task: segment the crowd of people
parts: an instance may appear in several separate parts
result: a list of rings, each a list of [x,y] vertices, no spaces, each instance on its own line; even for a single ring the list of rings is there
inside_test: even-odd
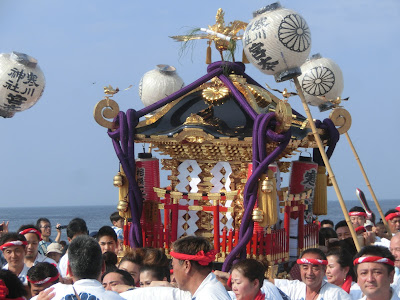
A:
[[[373,223],[362,207],[353,207],[349,212],[351,224],[341,221],[336,224],[329,220],[320,222],[319,247],[306,249],[290,263],[290,270],[286,279],[265,278],[267,267],[265,263],[252,259],[238,260],[232,267],[229,273],[214,269],[214,263],[217,252],[206,238],[195,236],[187,236],[179,239],[171,245],[170,259],[165,255],[163,249],[141,248],[123,250],[123,220],[117,212],[110,215],[111,226],[104,226],[90,235],[85,221],[79,217],[71,220],[66,229],[68,244],[61,241],[61,227],[57,224],[57,238],[51,239],[51,225],[49,219],[41,218],[34,224],[21,225],[17,232],[8,232],[8,224],[3,222],[3,230],[0,235],[0,299],[66,300],[123,299],[190,299],[194,300],[217,299],[260,300],[264,299],[325,300],[331,299],[400,300],[400,208],[387,211],[385,218],[391,231],[387,232],[383,223]],[[357,251],[348,226],[354,226],[361,249]]]

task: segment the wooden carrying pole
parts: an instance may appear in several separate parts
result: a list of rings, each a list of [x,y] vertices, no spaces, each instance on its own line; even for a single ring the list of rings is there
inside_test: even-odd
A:
[[[356,160],[359,166],[364,178],[368,188],[372,196],[381,218],[387,229],[389,236],[391,236],[391,231],[385,218],[375,194],[370,183],[370,182],[364,169],[361,161],[353,144],[348,133],[346,131],[345,135],[352,150]]]
[[[299,96],[301,100],[309,122],[312,130],[313,135],[320,151],[323,161],[326,167],[336,193],[346,221],[349,228],[356,247],[357,251],[361,250],[360,244],[359,244],[355,230],[350,220],[346,206],[335,177],[328,158],[326,154],[324,146],[318,133],[310,111],[297,77],[295,77],[294,82]]]

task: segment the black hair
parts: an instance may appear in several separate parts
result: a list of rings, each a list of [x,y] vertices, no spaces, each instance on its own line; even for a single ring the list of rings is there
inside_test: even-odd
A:
[[[111,223],[119,221],[121,219],[122,219],[124,218],[120,216],[118,211],[116,212],[115,212],[110,215],[110,219]]]
[[[379,246],[369,245],[371,246],[366,246],[361,249],[356,255],[354,259],[367,255],[368,256],[376,256],[391,259],[394,263],[395,259],[395,258],[388,248],[383,246]],[[388,265],[389,264],[384,264],[388,270],[388,274],[394,271],[394,266]],[[357,273],[357,269],[358,265],[355,265],[354,268],[355,273]]]
[[[117,273],[121,275],[122,276],[122,280],[124,283],[125,284],[129,286],[135,286],[135,284],[134,280],[131,275],[127,271],[119,269],[115,269],[117,270],[109,271],[107,271],[101,276],[101,280],[102,282],[104,278],[107,274],[112,273]]]
[[[385,213],[385,217],[392,213],[395,213],[400,212],[395,209],[391,209],[389,210]]]
[[[173,250],[178,253],[193,255],[197,254],[199,251],[203,251],[206,253],[214,249],[213,247],[207,239],[203,237],[197,236],[185,236],[175,241],[172,245]],[[201,271],[206,270],[211,271],[212,267],[212,262],[205,266],[201,265],[196,261],[190,260],[191,264],[196,270]],[[183,262],[183,260],[180,260],[180,263]]]
[[[366,213],[365,209],[363,207],[357,206],[352,207],[349,211],[350,212],[362,212]]]
[[[51,224],[50,220],[48,218],[42,217],[40,218],[36,221],[36,227],[40,228],[41,222],[46,222]]]
[[[118,261],[118,259],[117,255],[113,252],[107,251],[102,254],[103,260],[105,264],[106,270],[106,272],[114,271],[114,270],[118,269],[116,265]]]
[[[2,280],[6,286],[8,290],[7,300],[8,299],[13,299],[22,297],[27,296],[27,292],[23,284],[20,280],[15,274],[8,270],[0,269],[0,280]]]
[[[335,230],[332,228],[326,227],[319,229],[319,245],[325,246],[325,241],[331,238],[336,238],[338,237]]]
[[[147,271],[151,273],[153,277],[154,277],[159,281],[161,281],[165,278],[167,278],[165,270],[167,269],[163,268],[162,268],[155,265],[143,265],[140,269],[140,273]]]
[[[83,219],[79,218],[73,218],[69,223],[67,227],[67,237],[71,239],[75,236],[79,234],[82,234],[87,235],[88,233],[88,229],[86,223]]]
[[[324,224],[328,224],[331,225],[333,228],[334,224],[333,221],[328,219],[324,219],[326,220],[323,220],[320,222],[321,226],[326,225]]]
[[[329,250],[327,254],[326,255],[327,257],[331,256],[335,256],[337,257],[337,261],[341,267],[342,268],[349,267],[349,271],[347,275],[349,275],[352,277],[352,281],[356,281],[356,278],[353,267],[353,257],[350,253],[350,252],[343,248],[334,248],[330,250]]]
[[[111,237],[118,245],[118,239],[116,233],[113,228],[112,228],[109,226],[102,226],[97,233],[96,238],[98,242],[102,237],[106,236]]]
[[[22,235],[18,233],[14,232],[10,232],[5,234],[0,238],[0,245],[2,245],[6,243],[6,242],[13,241],[25,241],[26,243],[26,238]]]
[[[89,236],[85,235],[80,235],[73,239],[69,247],[68,252],[69,262],[70,266],[73,276],[79,279],[97,279],[101,273],[103,260],[100,246],[97,241]]]
[[[336,232],[338,228],[344,227],[348,227],[348,225],[346,221],[344,220],[340,221],[335,225],[335,230]]]
[[[48,277],[54,277],[58,275],[59,275],[59,273],[57,269],[53,264],[46,262],[40,262],[33,266],[28,270],[27,275],[29,278],[29,280],[36,281],[40,281],[45,279]],[[58,279],[53,282],[53,284],[58,283],[59,279]],[[28,281],[28,282],[30,286],[30,282]]]
[[[261,288],[263,284],[265,278],[264,276],[266,269],[264,265],[260,262],[254,259],[245,259],[233,265],[231,271],[236,270],[241,273],[244,277],[248,278],[250,282],[254,282],[254,280],[258,279],[259,284],[259,288]]]
[[[352,257],[357,254],[357,249],[353,240],[352,237],[350,237],[345,239],[336,241],[333,242],[328,244],[328,251],[329,251],[336,248],[343,248],[347,250],[350,254]]]
[[[300,258],[302,258],[305,254],[310,253],[314,254],[319,255],[319,259],[324,260],[326,260],[326,256],[323,251],[318,248],[310,248],[305,250],[300,254]]]

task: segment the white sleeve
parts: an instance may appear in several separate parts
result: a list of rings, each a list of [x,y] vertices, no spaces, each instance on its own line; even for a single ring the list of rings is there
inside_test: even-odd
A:
[[[263,285],[261,288],[261,291],[264,295],[265,293],[265,299],[272,299],[283,300],[283,299],[276,286],[267,280],[264,280]]]

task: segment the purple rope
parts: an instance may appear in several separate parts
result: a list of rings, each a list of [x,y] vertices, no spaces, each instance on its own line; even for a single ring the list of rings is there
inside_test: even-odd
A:
[[[251,106],[244,97],[237,89],[230,79],[225,76],[225,75],[222,74],[218,76],[221,81],[229,88],[234,96],[242,107],[253,120],[256,118],[257,114]]]
[[[237,245],[226,258],[222,268],[223,271],[229,271],[232,264],[239,254],[242,259],[246,256],[245,252],[246,246],[252,237],[253,233],[254,223],[251,219],[252,212],[257,198],[257,193],[258,187],[257,183],[262,173],[265,173],[268,168],[268,165],[274,161],[286,148],[290,140],[291,134],[290,130],[282,135],[274,133],[268,127],[269,122],[274,118],[275,113],[269,113],[267,114],[261,114],[256,116],[253,127],[253,171],[246,184],[244,192],[244,212],[240,228],[239,241]],[[266,138],[271,136],[282,142],[267,156],[265,149],[266,145]]]
[[[340,134],[339,134],[338,130],[334,124],[331,119],[327,118],[322,122],[320,120],[316,120],[315,123],[316,127],[324,130],[328,132],[329,137],[328,142],[328,148],[326,151],[327,158],[330,159],[338,142],[340,138]],[[321,166],[324,166],[323,160],[320,152],[319,148],[315,148],[314,150],[313,148],[313,160]]]
[[[217,68],[212,70],[207,74],[197,80],[186,86],[174,93],[162,99],[157,102],[146,107],[138,111],[137,114],[138,118],[150,113],[155,110],[161,107],[170,102],[175,100],[191,91],[199,86],[204,83],[208,81],[222,73],[223,70],[221,68]]]

